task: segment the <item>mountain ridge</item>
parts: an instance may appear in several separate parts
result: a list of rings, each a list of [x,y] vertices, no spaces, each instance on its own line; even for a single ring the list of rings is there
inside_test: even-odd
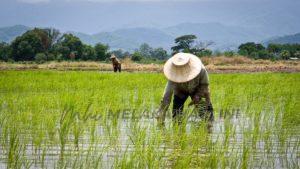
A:
[[[170,51],[171,46],[174,45],[174,39],[179,36],[186,34],[194,34],[198,37],[200,41],[213,41],[215,44],[209,47],[214,50],[236,50],[241,43],[250,42],[266,42],[271,39],[252,30],[239,26],[230,26],[215,22],[197,23],[185,22],[187,23],[181,23],[176,25],[163,28],[141,27],[118,29],[111,31],[100,32],[95,34],[88,34],[80,32],[68,31],[64,33],[71,33],[80,38],[86,44],[94,45],[99,42],[101,43],[108,44],[112,50],[121,49],[132,52],[136,49],[143,43],[147,43],[153,47],[162,47],[168,51]],[[11,42],[14,38],[33,28],[22,25],[16,25],[11,27],[4,27],[0,28],[0,41]],[[294,35],[300,36],[300,34],[296,34]]]
[[[0,41],[9,42],[10,42],[18,36],[22,34],[31,29],[32,28],[22,25],[15,25],[13,26],[1,27],[0,30]]]
[[[268,44],[272,43],[281,44],[300,44],[300,31],[299,33],[288,35],[282,36],[278,36],[270,38],[267,40],[263,42],[263,43],[267,45]]]

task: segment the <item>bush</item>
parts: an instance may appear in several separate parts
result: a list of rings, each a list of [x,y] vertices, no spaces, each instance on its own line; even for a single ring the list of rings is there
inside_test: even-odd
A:
[[[59,53],[58,52],[55,58],[55,60],[57,60],[59,62],[63,61],[63,54]]]
[[[290,58],[291,54],[288,50],[284,50],[280,53],[280,57],[285,60],[288,60]]]
[[[5,61],[7,61],[12,58],[10,58],[11,49],[9,45],[9,44],[2,42],[0,42],[0,60]]]
[[[132,54],[131,59],[134,61],[141,61],[143,57],[142,56],[139,52],[134,52],[136,53]]]
[[[297,51],[294,53],[294,57],[299,58],[300,58],[300,51]]]
[[[239,55],[244,56],[248,56],[249,55],[247,51],[245,50],[239,50],[238,53]]]
[[[47,56],[43,53],[37,53],[35,56],[35,61],[38,63],[42,63],[46,61],[47,60]]]
[[[224,54],[225,56],[230,57],[234,56],[235,54],[235,52],[233,51],[225,51]]]
[[[49,53],[47,56],[47,61],[50,61],[55,60],[55,55],[53,53]]]
[[[254,59],[258,59],[258,53],[257,52],[253,52],[251,53],[250,53],[249,57]]]
[[[268,59],[272,58],[272,55],[266,50],[260,50],[262,51],[258,51],[257,54],[259,59]]]
[[[212,51],[208,49],[206,49],[200,52],[198,52],[195,54],[199,57],[207,56],[211,56],[212,55]]]

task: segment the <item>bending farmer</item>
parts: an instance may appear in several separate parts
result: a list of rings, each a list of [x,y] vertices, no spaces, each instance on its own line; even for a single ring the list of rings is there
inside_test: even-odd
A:
[[[112,62],[114,72],[118,72],[117,71],[121,72],[121,63],[116,57],[113,53],[110,58]]]
[[[174,94],[173,102],[173,106],[172,113],[173,119],[180,119],[181,114],[182,115],[184,104],[188,97],[191,97],[192,101],[190,105],[194,104],[196,109],[198,110],[201,118],[205,117],[207,120],[213,121],[214,117],[213,113],[213,109],[210,98],[209,87],[209,83],[208,74],[205,68],[200,59],[196,56],[191,54],[185,53],[178,53],[172,57],[165,63],[164,68],[164,74],[168,80],[160,107],[159,112],[159,122],[163,124],[165,119],[167,109],[169,107],[172,96]],[[205,108],[206,112],[202,112],[200,104],[202,98],[206,99],[205,100]]]

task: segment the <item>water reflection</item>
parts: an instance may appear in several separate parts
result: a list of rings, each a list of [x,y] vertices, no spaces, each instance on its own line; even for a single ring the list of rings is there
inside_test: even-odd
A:
[[[55,142],[50,142],[44,141],[38,148],[31,142],[30,133],[33,131],[27,130],[22,131],[18,138],[18,142],[25,142],[26,146],[19,148],[19,160],[25,160],[29,168],[52,168],[56,167],[63,168],[67,166],[79,165],[83,161],[89,160],[100,161],[99,165],[105,168],[111,167],[115,164],[116,160],[122,158],[125,154],[129,154],[135,151],[141,145],[148,147],[151,141],[156,135],[161,135],[159,149],[164,150],[166,159],[176,149],[180,149],[182,138],[191,139],[194,137],[204,137],[208,144],[196,151],[198,155],[207,155],[214,152],[220,152],[225,153],[225,157],[231,157],[233,153],[237,159],[243,159],[243,155],[247,157],[249,161],[248,167],[253,168],[289,168],[292,166],[300,166],[299,161],[299,141],[300,132],[299,127],[286,129],[276,128],[276,123],[274,115],[259,113],[252,115],[244,114],[239,109],[231,111],[221,110],[213,122],[208,123],[196,116],[190,116],[184,120],[182,124],[178,125],[171,120],[173,119],[167,119],[164,127],[159,127],[155,118],[113,118],[104,122],[99,120],[94,126],[85,126],[86,129],[76,141],[74,135],[70,134],[66,137],[65,142],[63,147]],[[11,150],[3,144],[0,156],[0,168],[4,168],[8,166]],[[241,162],[238,162],[238,166],[242,166]],[[2,143],[10,140],[1,140]],[[209,147],[214,145],[214,150]],[[284,137],[280,133],[284,132]],[[270,129],[274,126],[274,130]],[[169,144],[170,140],[173,144]]]

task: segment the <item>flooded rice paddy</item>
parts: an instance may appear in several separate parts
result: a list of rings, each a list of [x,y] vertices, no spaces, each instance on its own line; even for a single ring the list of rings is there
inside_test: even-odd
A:
[[[166,80],[161,74],[143,73],[128,73],[118,74],[91,72],[19,71],[0,72],[0,168],[300,168],[300,114],[299,110],[300,90],[300,74],[296,73],[292,74],[267,73],[253,74],[211,74],[211,86],[212,100],[215,112],[215,122],[207,123],[198,117],[192,107],[185,107],[185,117],[181,125],[172,122],[170,111],[165,126],[159,126],[155,118]]]

